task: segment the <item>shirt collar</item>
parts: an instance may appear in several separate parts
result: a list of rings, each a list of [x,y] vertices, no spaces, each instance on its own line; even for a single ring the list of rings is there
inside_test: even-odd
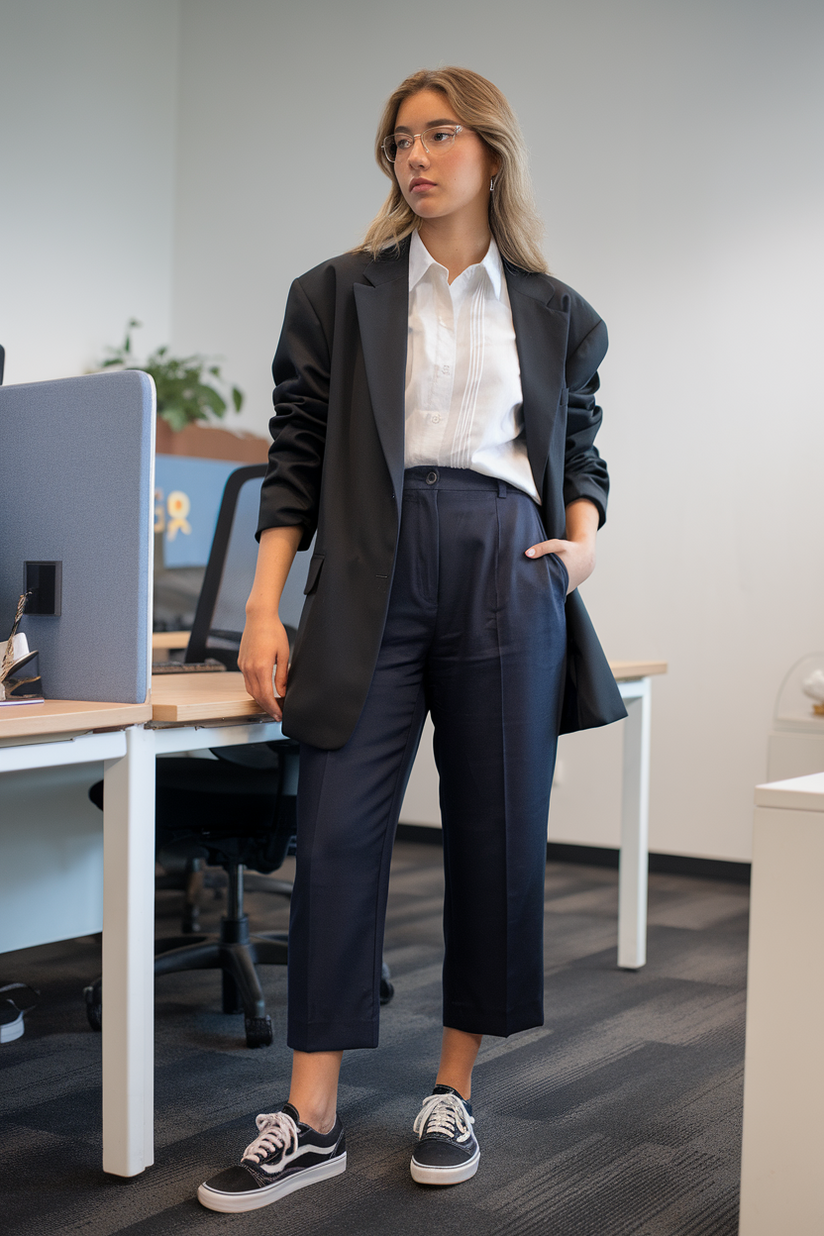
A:
[[[413,289],[427,273],[432,266],[445,270],[432,256],[426,248],[417,231],[412,232],[409,255],[409,291]],[[486,255],[478,265],[486,272],[496,299],[501,300],[503,280],[503,266],[499,251],[494,238],[490,238],[490,243]]]

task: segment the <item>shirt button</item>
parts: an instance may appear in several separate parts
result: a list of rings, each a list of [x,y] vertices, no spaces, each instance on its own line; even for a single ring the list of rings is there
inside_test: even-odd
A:
[[[449,375],[450,371],[450,366],[448,365],[443,365],[442,368],[442,373],[445,375]]]
[[[432,424],[438,424],[441,420],[441,416],[438,414],[433,414],[430,419]]]
[[[431,485],[435,484],[438,480],[438,473],[433,470],[428,473],[425,479],[426,479],[427,484]]]

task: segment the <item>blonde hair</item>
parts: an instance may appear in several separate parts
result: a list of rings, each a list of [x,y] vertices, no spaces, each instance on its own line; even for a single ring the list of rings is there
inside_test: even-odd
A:
[[[377,163],[394,184],[382,208],[370,225],[359,251],[366,251],[376,257],[389,246],[395,246],[420,226],[420,220],[402,196],[392,165],[383,152],[382,142],[393,133],[399,109],[405,100],[424,90],[440,91],[462,123],[478,134],[500,163],[489,202],[489,227],[503,258],[515,266],[529,272],[546,272],[547,268],[540,243],[544,228],[535,210],[526,146],[516,117],[502,92],[484,77],[468,69],[450,66],[433,70],[421,70],[408,77],[389,98],[382,113],[376,139],[375,152]]]

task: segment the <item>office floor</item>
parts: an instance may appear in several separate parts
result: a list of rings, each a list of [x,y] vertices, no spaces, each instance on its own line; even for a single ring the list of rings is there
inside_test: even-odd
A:
[[[507,1041],[489,1040],[482,1049],[473,1093],[482,1158],[477,1178],[454,1189],[428,1190],[415,1185],[407,1175],[412,1119],[434,1076],[439,1043],[441,852],[436,846],[403,842],[395,847],[386,952],[396,984],[395,1001],[383,1012],[381,1049],[348,1054],[342,1072],[341,1109],[347,1129],[350,1168],[345,1175],[246,1216],[223,1216],[202,1210],[192,1196],[202,1178],[233,1161],[255,1131],[250,1116],[277,1105],[287,1093],[288,1055],[283,1046],[285,974],[272,967],[263,978],[275,1025],[275,1047],[252,1052],[245,1048],[240,1020],[219,1013],[218,977],[210,972],[163,978],[157,985],[157,1146],[155,1167],[131,1181],[105,1177],[100,1170],[100,1038],[87,1028],[80,989],[99,969],[99,943],[86,939],[0,956],[0,978],[27,980],[42,991],[22,1039],[0,1047],[0,1153],[2,1229],[18,1235],[175,1236],[180,1233],[409,1235],[435,1231],[444,1236],[733,1236],[737,1232],[748,898],[746,886],[672,875],[650,877],[649,965],[637,974],[615,969],[617,875],[609,870],[558,863],[547,867],[546,1025]],[[259,892],[247,898],[256,925],[277,930],[286,920],[285,901]],[[158,934],[175,932],[179,894],[164,892],[158,897]],[[221,902],[209,901],[203,918],[216,922]]]

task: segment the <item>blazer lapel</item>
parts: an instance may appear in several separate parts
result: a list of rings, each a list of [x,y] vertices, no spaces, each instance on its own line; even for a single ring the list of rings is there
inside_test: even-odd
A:
[[[370,264],[363,273],[367,283],[353,285],[363,351],[368,389],[379,436],[390,474],[399,502],[403,487],[404,453],[404,397],[408,320],[408,242],[402,242],[400,255],[396,258],[383,258]]]
[[[538,491],[543,495],[545,475],[551,460],[561,476],[563,472],[565,427],[558,411],[565,380],[565,362],[569,321],[566,313],[549,305],[556,293],[547,279],[515,270],[505,266],[521,373],[524,423],[528,457]]]

